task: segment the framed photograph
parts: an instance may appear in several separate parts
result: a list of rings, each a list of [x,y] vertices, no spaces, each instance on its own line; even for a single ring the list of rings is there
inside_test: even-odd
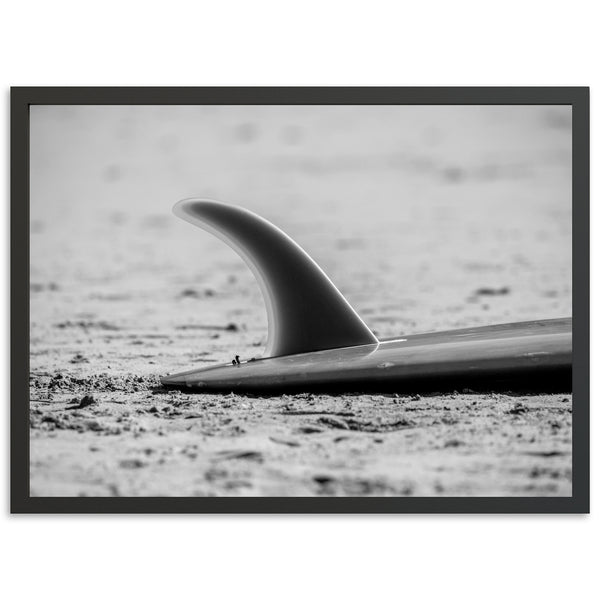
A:
[[[589,508],[589,88],[23,88],[11,91],[11,369],[11,511],[17,513],[585,513]]]

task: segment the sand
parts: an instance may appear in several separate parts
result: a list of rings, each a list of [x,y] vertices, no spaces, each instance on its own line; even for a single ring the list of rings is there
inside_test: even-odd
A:
[[[261,354],[266,340],[266,314],[258,287],[244,263],[224,243],[170,215],[172,203],[187,196],[209,197],[246,206],[281,226],[316,259],[375,333],[382,338],[443,329],[571,315],[571,180],[570,113],[565,107],[32,107],[31,223],[31,494],[40,496],[261,495],[565,496],[571,495],[571,395],[476,394],[464,389],[441,395],[300,394],[271,397],[182,393],[161,388],[159,375]]]

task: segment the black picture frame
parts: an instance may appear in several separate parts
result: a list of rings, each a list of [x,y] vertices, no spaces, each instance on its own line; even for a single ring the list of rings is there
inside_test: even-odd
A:
[[[14,513],[443,513],[589,513],[589,87],[167,87],[13,87],[11,91],[11,360],[10,511]],[[29,488],[29,189],[29,107],[36,104],[85,105],[172,105],[195,104],[264,105],[388,105],[392,104],[459,105],[572,105],[572,205],[573,351],[573,484],[571,497],[353,497],[345,498],[299,497],[30,497]]]

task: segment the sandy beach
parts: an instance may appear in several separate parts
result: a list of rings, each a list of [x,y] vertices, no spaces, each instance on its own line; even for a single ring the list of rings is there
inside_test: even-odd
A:
[[[31,494],[39,496],[311,496],[315,495],[434,496],[567,496],[571,494],[571,394],[479,394],[466,389],[440,395],[304,394],[262,397],[248,395],[188,394],[162,388],[160,375],[232,360],[237,353],[244,359],[261,356],[266,339],[266,315],[260,291],[245,263],[222,242],[171,215],[171,206],[182,197],[206,197],[244,206],[266,217],[293,237],[322,267],[378,337],[387,338],[429,331],[571,315],[571,128],[569,107],[393,107],[270,107],[34,106],[31,110],[31,377]]]

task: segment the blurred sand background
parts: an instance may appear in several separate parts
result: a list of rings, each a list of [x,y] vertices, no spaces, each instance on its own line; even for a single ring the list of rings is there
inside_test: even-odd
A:
[[[207,197],[248,207],[280,226],[311,254],[380,338],[433,330],[571,315],[571,107],[505,106],[255,106],[33,106],[31,114],[31,494],[37,495],[571,495],[571,395],[472,394],[467,390],[436,396],[302,394],[270,398],[165,392],[158,383],[158,375],[261,354],[266,338],[266,316],[260,291],[242,260],[222,242],[171,215],[171,206],[182,197]]]

